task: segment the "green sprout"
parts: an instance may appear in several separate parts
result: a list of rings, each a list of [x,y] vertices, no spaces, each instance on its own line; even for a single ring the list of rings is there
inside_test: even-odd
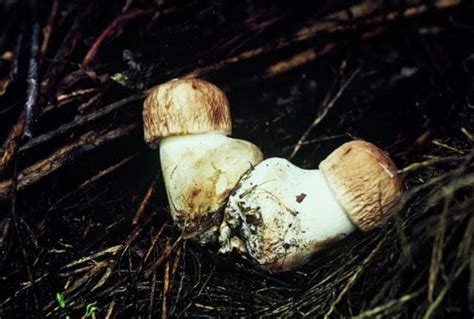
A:
[[[59,293],[56,293],[56,299],[58,303],[60,308],[63,309],[65,308],[66,304],[64,299],[61,293],[57,292]]]
[[[66,303],[64,298],[61,293],[57,292],[56,295],[56,299],[59,305],[60,309],[64,309],[66,307]],[[65,318],[66,319],[70,319],[70,318],[67,314]]]
[[[98,309],[96,306],[97,302],[95,302],[88,304],[86,307],[86,311],[84,315],[84,318],[88,318],[93,316],[94,314]]]
[[[92,303],[91,303],[86,306],[86,310],[84,316],[81,318],[87,318],[94,317],[96,311],[98,311],[98,307],[96,306],[97,302],[96,301]],[[66,302],[64,298],[61,293],[57,292],[56,295],[56,299],[59,305],[60,310],[61,309],[65,309],[66,305]],[[65,319],[70,319],[70,315],[66,315]]]

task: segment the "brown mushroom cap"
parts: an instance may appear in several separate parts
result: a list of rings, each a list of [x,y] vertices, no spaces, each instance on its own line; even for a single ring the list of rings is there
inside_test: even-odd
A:
[[[403,188],[401,180],[397,173],[397,169],[393,162],[382,151],[372,144],[361,140],[356,140],[344,144],[331,153],[319,166],[336,198],[354,224],[363,231],[368,231],[383,224],[390,214],[392,209],[402,196]]]
[[[171,136],[196,134],[211,133],[213,132],[228,135],[231,133],[231,118],[227,99],[223,91],[214,85],[206,81],[197,79],[181,79],[170,81],[156,87],[148,96],[144,102],[143,116],[145,141],[148,143],[155,143],[159,138]]]

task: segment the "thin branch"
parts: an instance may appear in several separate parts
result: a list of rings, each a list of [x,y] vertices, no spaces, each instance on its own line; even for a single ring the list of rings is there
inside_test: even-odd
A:
[[[169,287],[170,268],[170,264],[169,260],[168,260],[165,265],[164,275],[163,282],[163,291],[162,296],[163,294],[162,300],[161,319],[168,319],[168,305],[167,298]]]
[[[54,0],[52,5],[51,8],[50,13],[47,24],[43,29],[43,40],[40,48],[39,65],[41,66],[43,62],[47,52],[51,38],[53,32],[59,9],[59,0]]]
[[[433,9],[441,10],[450,8],[460,4],[461,0],[435,0],[433,4],[417,4],[408,7],[402,10],[395,10],[391,12],[373,16],[380,7],[382,1],[366,1],[352,6],[348,8],[331,14],[311,24],[301,28],[290,36],[279,38],[264,46],[248,50],[239,54],[206,66],[199,67],[182,77],[191,78],[199,77],[227,66],[254,58],[263,54],[275,51],[281,49],[312,39],[321,34],[328,33],[342,32],[354,29],[355,21],[366,19],[365,24],[374,23],[381,23],[387,21],[393,21],[400,18],[405,18],[417,16],[427,12]],[[311,57],[311,53],[306,52],[306,59]],[[266,72],[272,72],[271,69]]]
[[[4,152],[0,159],[0,178],[4,177],[4,172],[8,169],[14,158],[20,144],[21,137],[24,127],[25,122],[23,113],[22,112],[19,118],[16,123],[11,130],[4,144]]]
[[[404,304],[414,299],[421,295],[422,291],[418,291],[405,295],[398,299],[392,300],[384,304],[371,309],[367,310],[360,314],[354,317],[354,319],[374,318],[374,317],[382,315],[387,315],[387,311],[394,309],[396,307],[400,307]]]
[[[40,27],[37,15],[37,10],[36,1],[33,0],[31,9],[33,20],[31,34],[31,44],[29,65],[27,81],[28,84],[27,89],[27,98],[24,111],[25,115],[25,124],[23,134],[23,138],[30,139],[33,135],[33,127],[36,121],[36,111],[38,95],[38,67],[39,47]]]
[[[469,264],[470,260],[466,259],[456,270],[452,276],[448,279],[448,281],[445,286],[436,297],[434,301],[430,305],[423,317],[423,319],[427,319],[432,318],[433,313],[434,313],[441,303],[447,293],[457,278],[461,275],[464,270]]]
[[[20,153],[21,152],[28,150],[40,144],[47,142],[55,137],[59,136],[79,127],[101,118],[131,103],[137,101],[141,99],[145,96],[145,93],[141,93],[118,101],[96,111],[83,115],[76,117],[74,121],[64,124],[59,127],[53,131],[48,132],[38,136],[19,148]]]
[[[335,300],[331,305],[328,311],[324,316],[325,319],[330,317],[333,312],[334,312],[335,308],[345,295],[355,283],[367,266],[377,254],[382,247],[385,243],[386,239],[384,237],[377,245],[373,250],[362,262],[360,266],[356,269],[354,273],[349,279],[344,287]]]
[[[150,185],[145,195],[136,212],[132,220],[132,224],[135,225],[137,224],[141,217],[150,199],[154,189],[155,184],[157,179],[155,178]]]
[[[149,277],[152,273],[156,271],[156,270],[162,263],[171,253],[176,246],[181,243],[183,238],[182,235],[181,236],[176,239],[175,239],[174,243],[171,244],[172,240],[170,238],[167,242],[160,257],[158,257],[156,261],[149,267],[144,271],[144,277]]]
[[[99,49],[107,38],[109,38],[115,30],[128,21],[147,14],[152,12],[149,10],[144,10],[136,9],[122,14],[112,21],[100,35],[93,44],[89,50],[86,54],[82,62],[82,67],[87,67],[92,61],[95,57]]]
[[[335,44],[329,43],[322,48],[318,50],[313,48],[299,52],[286,60],[275,63],[266,68],[264,75],[264,78],[272,77],[292,70],[296,68],[311,62],[322,56],[327,54],[335,48]]]
[[[71,192],[67,194],[54,203],[47,211],[51,211],[55,209],[65,200],[69,198],[73,195],[102,178],[113,172],[129,162],[131,160],[136,157],[136,153],[125,158],[105,169],[101,171],[97,174],[83,182],[78,188]]]
[[[433,296],[436,286],[439,273],[443,266],[443,254],[445,242],[445,235],[447,224],[447,216],[449,211],[449,207],[451,200],[451,196],[446,196],[444,199],[444,203],[442,212],[439,219],[432,249],[431,261],[429,269],[428,284],[428,301],[430,305],[433,303]]]
[[[305,142],[308,136],[319,123],[325,118],[328,113],[334,106],[345,90],[356,76],[360,70],[358,67],[342,84],[334,96],[327,95],[322,104],[318,113],[316,117],[311,124],[306,130],[295,145],[292,152],[289,157],[291,159],[294,157],[301,147]]]
[[[60,79],[63,72],[67,64],[62,61],[69,61],[72,54],[83,36],[81,27],[90,15],[92,9],[92,5],[90,5],[79,12],[74,14],[74,20],[63,40],[52,61],[54,61],[48,67],[43,77],[40,90],[42,95],[41,99],[43,103],[49,99],[50,93],[53,90]],[[74,11],[76,8],[76,3],[72,2],[69,6],[68,11]]]
[[[36,163],[20,172],[18,176],[18,190],[21,190],[35,183],[59,169],[75,159],[79,156],[100,146],[110,141],[114,140],[127,134],[137,127],[135,123],[122,128],[118,128],[102,134],[98,133],[92,131],[84,134],[72,143],[56,151],[50,156]],[[13,184],[13,180],[9,180],[0,182],[0,199],[4,198],[8,195],[9,191]]]
[[[449,156],[447,157],[438,157],[429,159],[425,161],[412,163],[403,168],[399,170],[398,169],[398,174],[405,174],[410,173],[419,169],[429,167],[436,164],[441,163],[448,163],[454,161],[458,161],[463,160],[467,157],[463,156]]]

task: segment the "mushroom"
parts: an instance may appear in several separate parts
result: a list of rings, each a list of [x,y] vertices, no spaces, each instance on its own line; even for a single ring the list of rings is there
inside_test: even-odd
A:
[[[183,232],[185,238],[199,236],[198,240],[205,242],[212,240],[221,221],[223,208],[231,191],[245,172],[262,160],[262,152],[254,145],[246,141],[226,137],[231,133],[231,118],[227,98],[221,90],[211,83],[197,79],[179,79],[162,84],[153,89],[144,102],[143,116],[145,141],[153,147],[159,143],[162,173],[170,206],[170,212],[175,223]]]
[[[402,184],[394,164],[382,151],[373,145],[364,141],[356,140],[342,145],[321,162],[318,170],[307,170],[298,168],[285,159],[271,158],[261,162],[253,169],[245,174],[232,193],[225,209],[223,222],[220,227],[219,241],[222,253],[229,252],[234,248],[247,255],[260,266],[272,272],[279,272],[291,270],[303,264],[316,252],[345,237],[357,229],[368,231],[384,224],[403,192]]]

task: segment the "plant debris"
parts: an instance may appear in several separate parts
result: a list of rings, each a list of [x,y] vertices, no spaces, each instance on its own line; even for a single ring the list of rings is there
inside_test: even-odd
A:
[[[107,318],[151,317],[317,317],[396,318],[471,317],[474,311],[474,260],[473,256],[474,204],[474,3],[460,0],[358,1],[208,1],[131,0],[117,1],[31,1],[32,6],[16,0],[0,2],[0,287],[0,317]],[[156,85],[178,77],[199,77],[216,84],[228,94],[234,125],[233,136],[259,145],[266,157],[287,157],[300,167],[313,168],[337,146],[353,138],[366,139],[388,152],[404,176],[407,195],[387,227],[365,234],[357,233],[314,256],[308,264],[296,271],[275,275],[268,274],[236,255],[220,255],[216,248],[189,241],[172,225],[157,152],[144,145],[142,129],[142,106],[144,97]]]

